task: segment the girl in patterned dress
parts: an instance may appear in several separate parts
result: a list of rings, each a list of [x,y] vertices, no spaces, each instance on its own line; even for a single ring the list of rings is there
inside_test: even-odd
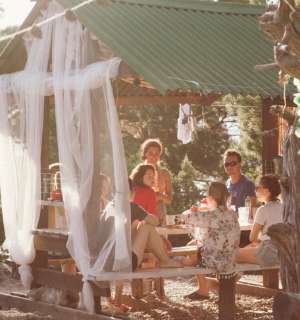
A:
[[[186,218],[186,222],[200,229],[201,238],[196,239],[198,247],[198,254],[190,258],[186,258],[183,262],[184,265],[191,266],[197,265],[201,267],[212,269],[218,273],[230,273],[235,267],[236,256],[238,252],[240,236],[240,230],[237,213],[232,210],[227,208],[227,202],[229,193],[224,183],[218,182],[212,182],[209,187],[207,200],[209,209],[204,209],[191,210],[185,213]],[[207,281],[203,275],[197,275],[199,287],[197,291],[187,296],[188,298],[201,300],[209,298],[209,289]]]

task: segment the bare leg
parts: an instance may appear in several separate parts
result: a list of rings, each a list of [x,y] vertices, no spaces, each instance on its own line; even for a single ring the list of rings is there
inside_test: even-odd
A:
[[[205,277],[204,275],[197,275],[198,289],[198,293],[203,296],[209,296],[209,287],[208,282]]]
[[[165,250],[164,249],[162,240],[160,236],[157,232],[154,226],[144,223],[140,223],[136,232],[133,239],[132,250],[138,257],[138,266],[143,259],[144,254],[146,247],[153,252],[153,254],[157,257],[160,262],[160,266],[165,267],[180,267],[181,264],[169,258]]]
[[[149,225],[149,240],[147,244],[147,248],[159,259],[161,268],[162,267],[179,267],[183,266],[177,261],[171,259],[168,255],[164,247],[164,245],[163,241],[161,237],[153,226]]]
[[[238,263],[247,263],[256,264],[257,262],[255,254],[257,247],[255,246],[247,246],[243,248],[240,248],[238,253],[237,260]]]
[[[138,266],[140,265],[143,259],[145,250],[148,242],[150,230],[149,225],[142,222],[138,224],[136,231],[132,234],[132,250],[136,255],[138,259]]]

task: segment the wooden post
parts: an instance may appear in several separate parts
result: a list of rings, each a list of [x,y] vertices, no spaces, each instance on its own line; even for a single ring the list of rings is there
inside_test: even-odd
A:
[[[44,111],[43,122],[42,147],[41,152],[41,172],[45,171],[48,167],[49,163],[49,129],[50,113],[50,109],[49,98],[45,97]],[[48,252],[44,251],[36,250],[36,255],[32,265],[33,268],[44,267],[48,267]],[[40,215],[38,224],[38,228],[48,228],[48,209],[46,206],[42,206],[40,211]],[[32,285],[32,289],[33,288],[38,286],[33,279]]]
[[[279,289],[279,271],[277,270],[264,270],[263,272],[262,270],[263,278],[263,286],[267,288],[275,289]]]
[[[235,277],[232,277],[228,279],[222,276],[219,280],[219,320],[234,320],[235,318]]]
[[[135,299],[141,299],[143,296],[143,280],[141,279],[133,279],[131,283],[131,287],[132,295]]]

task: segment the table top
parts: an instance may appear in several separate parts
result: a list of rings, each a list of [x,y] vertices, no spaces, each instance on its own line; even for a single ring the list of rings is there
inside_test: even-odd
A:
[[[157,231],[161,234],[165,236],[172,235],[189,234],[193,233],[193,226],[189,225],[170,225],[168,226],[161,226],[157,227]],[[244,225],[240,225],[240,230],[243,231],[250,231],[252,227],[252,224],[246,224]]]

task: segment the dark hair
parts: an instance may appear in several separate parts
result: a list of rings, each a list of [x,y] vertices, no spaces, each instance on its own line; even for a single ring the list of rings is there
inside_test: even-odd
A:
[[[233,149],[229,149],[225,151],[223,158],[225,160],[227,157],[232,156],[236,156],[238,160],[239,163],[241,163],[242,159],[241,155],[237,150]]]
[[[132,187],[140,186],[145,187],[143,180],[143,178],[148,170],[153,170],[154,173],[155,171],[155,170],[153,166],[148,164],[140,164],[134,168],[131,173],[130,177],[132,181]]]
[[[159,149],[160,151],[160,156],[163,152],[163,146],[160,140],[158,139],[146,139],[141,146],[141,156],[142,160],[145,160],[146,158],[146,156],[145,156],[149,148],[154,147]]]
[[[216,202],[218,207],[221,206],[227,206],[227,202],[229,195],[228,189],[227,188],[225,184],[221,182],[212,182],[209,187],[208,190],[208,195],[212,197]]]
[[[258,183],[264,188],[268,189],[271,194],[270,199],[272,201],[273,201],[277,200],[277,196],[281,193],[281,190],[279,180],[277,176],[273,174],[269,174],[261,176]]]
[[[132,180],[129,176],[128,181],[129,187],[129,191],[132,192],[133,190],[133,185]]]

